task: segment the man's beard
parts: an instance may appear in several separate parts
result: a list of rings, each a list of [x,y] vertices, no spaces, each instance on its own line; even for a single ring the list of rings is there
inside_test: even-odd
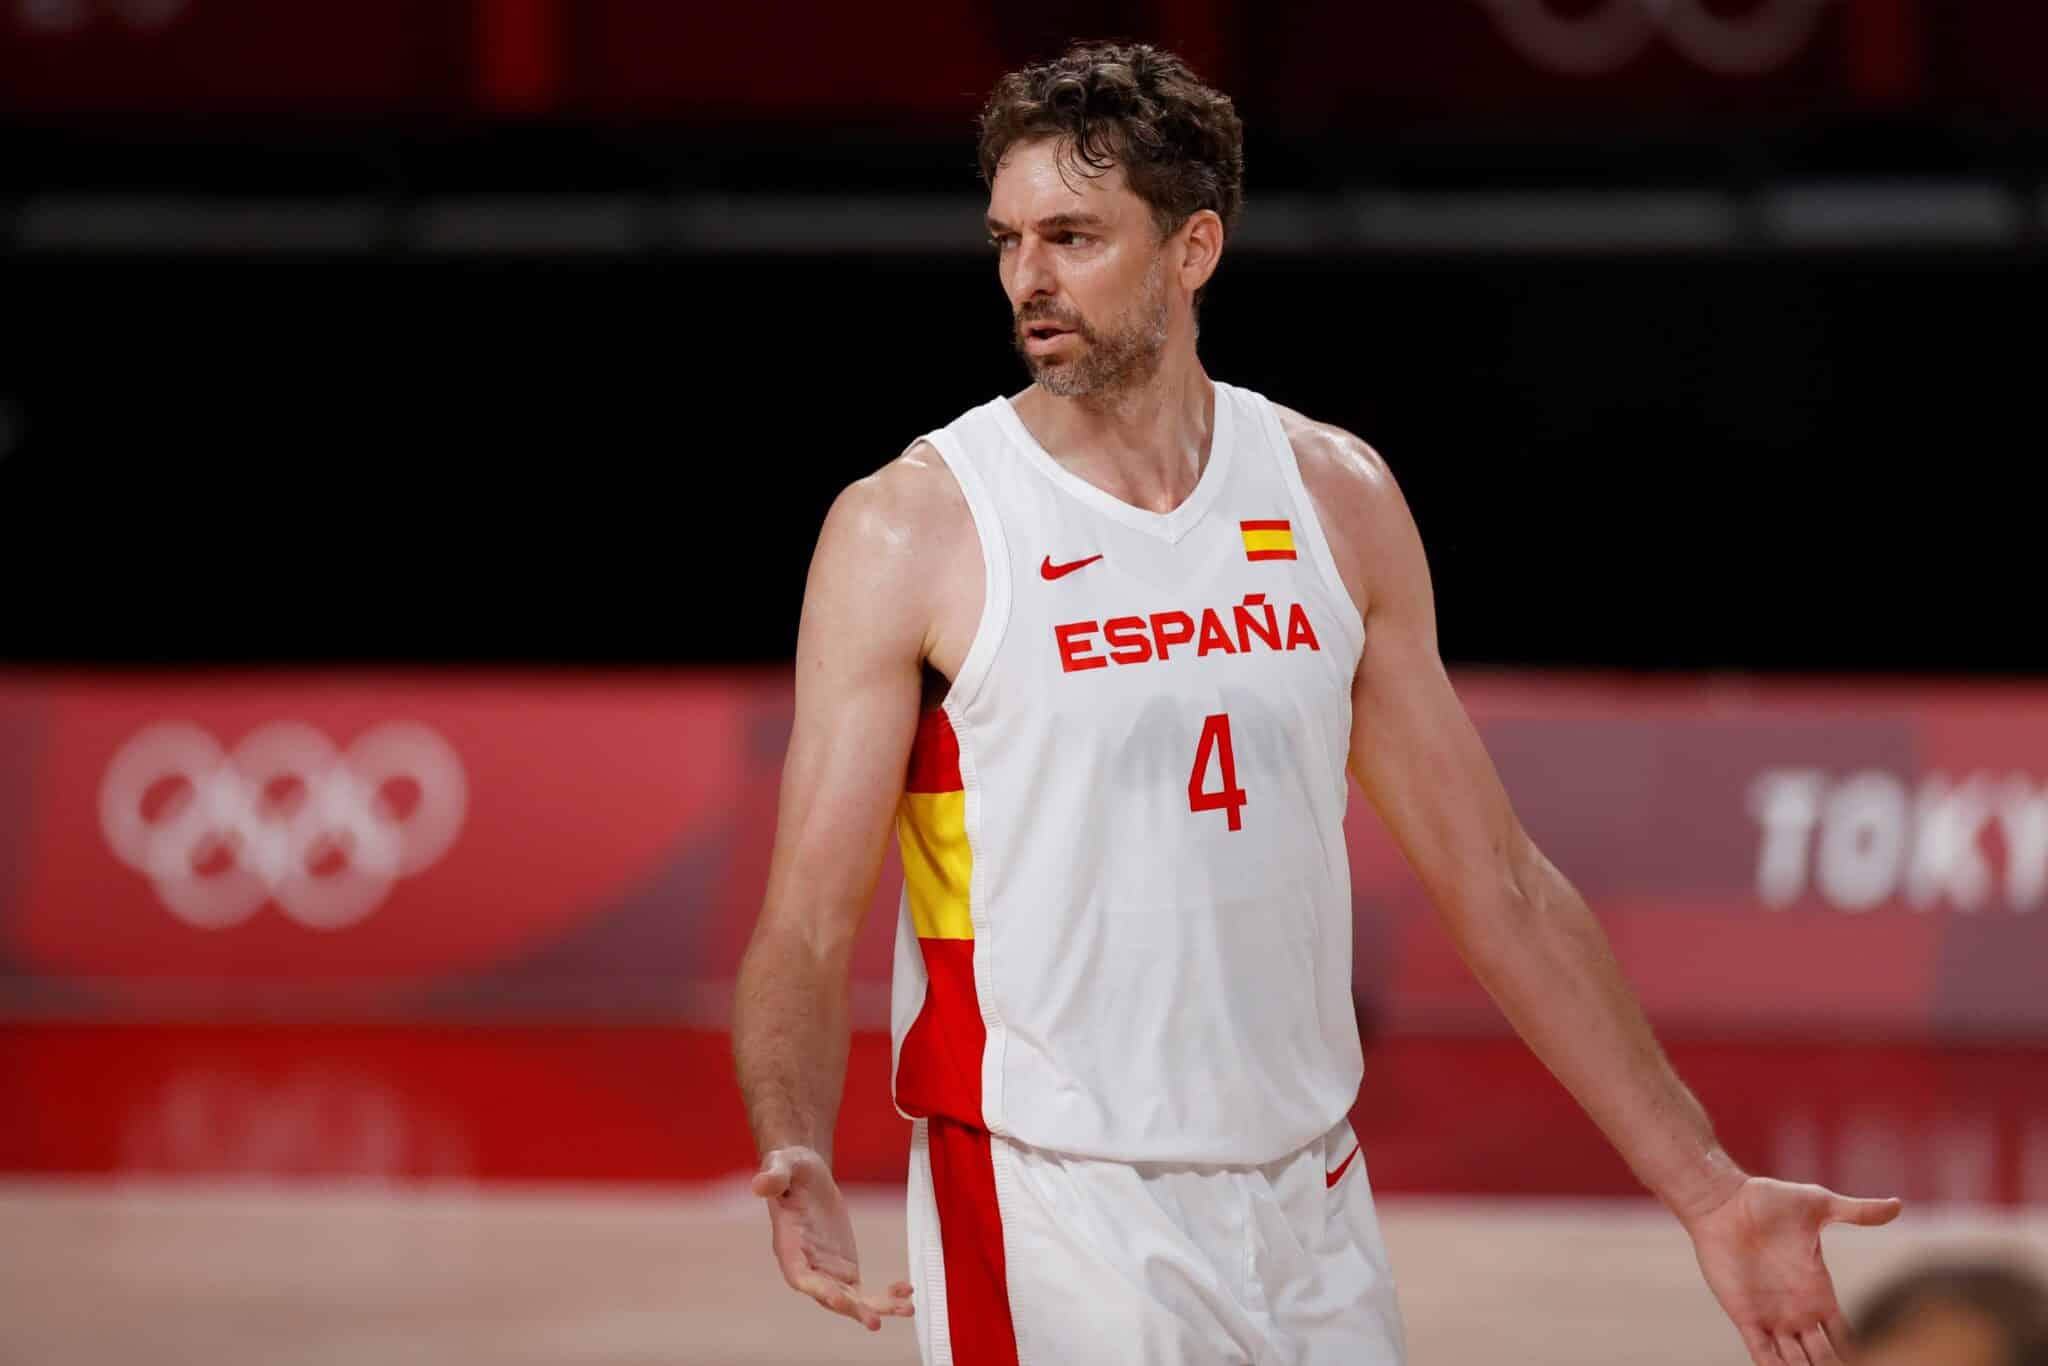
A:
[[[1049,393],[1062,397],[1107,397],[1139,387],[1157,371],[1167,338],[1168,304],[1160,258],[1155,256],[1144,277],[1139,298],[1130,309],[1098,330],[1077,314],[1062,314],[1047,308],[1019,313],[1013,321],[1012,341],[1035,382]],[[1079,338],[1079,354],[1068,359],[1031,355],[1024,347],[1029,325],[1050,322],[1067,329]]]

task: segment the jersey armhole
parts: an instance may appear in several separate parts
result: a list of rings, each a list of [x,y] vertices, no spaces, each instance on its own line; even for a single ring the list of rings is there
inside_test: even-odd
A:
[[[1261,396],[1255,400],[1259,407],[1285,483],[1302,523],[1309,552],[1326,587],[1332,594],[1362,653],[1366,631],[1364,618],[1337,568],[1313,501],[1302,478],[1298,457],[1273,404]]]
[[[940,429],[919,438],[936,449],[953,475],[966,500],[981,551],[984,573],[984,594],[977,626],[957,677],[953,679],[943,705],[956,711],[970,705],[980,690],[1007,625],[1011,592],[1009,555],[995,506],[977,471],[952,432]]]

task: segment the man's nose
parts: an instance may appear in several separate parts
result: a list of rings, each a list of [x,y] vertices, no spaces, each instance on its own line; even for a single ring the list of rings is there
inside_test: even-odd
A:
[[[1012,305],[1021,305],[1037,297],[1054,293],[1056,285],[1047,248],[1028,239],[1017,244],[1013,259],[1010,286]]]

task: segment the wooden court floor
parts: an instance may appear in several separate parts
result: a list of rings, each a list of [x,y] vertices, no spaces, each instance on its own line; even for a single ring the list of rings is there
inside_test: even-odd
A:
[[[0,1185],[0,1361],[10,1366],[335,1366],[808,1366],[812,1363],[916,1363],[907,1325],[893,1322],[873,1336],[782,1289],[768,1256],[765,1217],[740,1190],[217,1187],[48,1182]],[[1402,1291],[1414,1366],[1615,1366],[1740,1364],[1743,1354],[1700,1282],[1684,1235],[1658,1209],[1642,1203],[1474,1202],[1389,1199],[1381,1211]],[[1990,1250],[2048,1262],[2048,1213],[1915,1209],[1889,1230],[1832,1229],[1828,1252],[1847,1302],[1917,1256]],[[855,1197],[864,1262],[885,1282],[903,1271],[901,1192],[874,1189]]]

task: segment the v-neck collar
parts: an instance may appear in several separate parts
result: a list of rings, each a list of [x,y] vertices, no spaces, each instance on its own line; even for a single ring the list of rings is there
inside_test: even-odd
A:
[[[1086,504],[1123,525],[1174,544],[1199,522],[1225,481],[1235,447],[1235,407],[1222,383],[1213,381],[1215,393],[1210,455],[1194,490],[1172,511],[1163,514],[1131,505],[1066,469],[1039,444],[1006,396],[999,396],[993,404],[998,420],[1026,458],[1050,480]]]

